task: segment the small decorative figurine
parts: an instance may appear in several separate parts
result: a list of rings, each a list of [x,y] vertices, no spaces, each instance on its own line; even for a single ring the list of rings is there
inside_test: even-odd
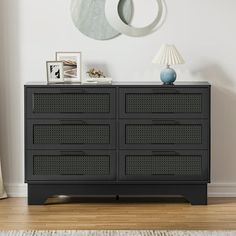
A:
[[[86,72],[89,76],[91,78],[106,78],[106,77],[102,71],[94,68],[90,69],[88,69],[90,70]]]

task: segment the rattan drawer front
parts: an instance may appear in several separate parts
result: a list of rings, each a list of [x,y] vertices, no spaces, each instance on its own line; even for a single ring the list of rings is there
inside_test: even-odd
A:
[[[177,88],[141,88],[124,88],[120,90],[120,97],[121,101],[120,106],[120,116],[123,118],[147,118],[166,117],[171,116],[174,114],[176,118],[192,118],[190,117],[199,118],[203,118],[207,116],[209,112],[208,102],[209,100],[209,93],[207,88],[203,89]]]
[[[181,176],[185,175],[186,176],[197,175],[197,176],[201,175],[201,156],[171,156],[165,155],[167,156],[161,155],[160,156],[154,155],[147,156],[141,155],[131,155],[126,157],[126,175],[132,176],[139,175],[143,176],[144,175],[148,176],[153,175],[174,175]]]
[[[38,124],[34,125],[33,129],[34,137],[33,135],[34,144],[110,144],[109,125],[105,124],[106,125],[100,124],[65,124]]]
[[[63,148],[83,148],[87,147],[92,148],[113,148],[115,144],[115,122],[108,120],[69,120],[65,121],[51,120],[28,120],[28,129],[29,135],[27,136],[33,137],[28,139],[28,148],[44,148],[48,149]]]
[[[47,94],[34,93],[34,98],[34,109],[33,109],[35,113],[91,113],[110,113],[110,99],[109,94],[78,94],[80,93],[66,94],[64,93],[58,94],[53,93]]]
[[[202,113],[202,94],[145,94],[141,93],[139,94],[126,94],[126,112],[129,113]]]
[[[183,148],[192,149],[193,147],[198,148],[203,148],[208,146],[207,137],[208,136],[207,129],[207,121],[204,120],[202,121],[183,120],[179,121],[166,121],[134,120],[126,120],[120,122],[120,130],[121,136],[120,140],[121,148],[151,148],[155,145],[161,147],[165,147]]]
[[[184,125],[161,124],[135,124],[131,125],[126,125],[126,144],[201,144],[202,140],[202,129],[201,125],[183,124]]]
[[[27,92],[28,99],[27,110],[27,116],[32,118],[63,117],[79,117],[84,118],[82,117],[94,118],[92,117],[101,118],[115,118],[115,88],[60,88],[62,89],[54,88],[49,89],[47,88],[38,88],[36,89],[28,89]]]
[[[115,152],[109,151],[64,151],[60,152],[56,151],[50,151],[29,151],[27,154],[28,166],[28,170],[30,170],[28,174],[28,180],[89,180],[111,180],[115,178]]]
[[[120,179],[129,180],[194,180],[207,180],[208,160],[208,155],[207,151],[198,151],[194,150],[173,152],[169,151],[141,151],[135,151],[121,151],[119,156],[120,160]]]

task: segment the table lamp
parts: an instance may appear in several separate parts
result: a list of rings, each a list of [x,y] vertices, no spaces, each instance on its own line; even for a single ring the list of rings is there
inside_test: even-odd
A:
[[[185,63],[182,57],[174,45],[163,44],[156,56],[155,57],[152,62],[155,64],[166,65],[166,68],[161,71],[160,76],[162,82],[167,85],[172,85],[176,79],[177,75],[174,69],[170,68],[171,65],[183,64]]]

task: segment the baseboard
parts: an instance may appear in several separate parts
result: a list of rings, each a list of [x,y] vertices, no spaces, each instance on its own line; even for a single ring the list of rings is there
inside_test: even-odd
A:
[[[208,191],[208,196],[211,197],[236,197],[236,183],[211,183],[213,184],[209,184]],[[19,184],[17,183],[13,184],[7,183],[9,184],[5,184],[5,186],[7,193],[9,197],[26,197],[27,195],[27,185],[25,184]]]
[[[208,196],[211,197],[236,197],[236,183],[210,183],[208,189]]]

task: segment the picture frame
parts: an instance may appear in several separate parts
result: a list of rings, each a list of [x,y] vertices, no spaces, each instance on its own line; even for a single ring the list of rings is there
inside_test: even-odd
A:
[[[64,81],[64,77],[63,62],[55,61],[48,61],[46,62],[47,70],[47,79],[48,83],[63,83]]]
[[[81,83],[82,79],[82,74],[81,65],[82,65],[81,61],[82,57],[82,53],[80,52],[56,52],[56,60],[59,61],[63,62],[64,76],[64,81],[66,82]]]

